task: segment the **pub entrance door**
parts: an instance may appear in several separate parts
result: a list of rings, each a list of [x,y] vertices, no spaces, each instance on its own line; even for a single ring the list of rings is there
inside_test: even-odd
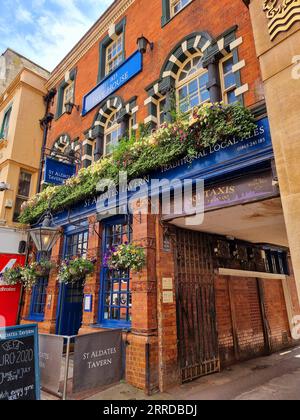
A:
[[[218,345],[218,338],[216,320],[216,314],[214,280],[214,271],[212,249],[209,236],[201,233],[180,229],[178,227],[176,237],[177,244],[176,248],[177,252],[176,258],[177,262],[177,315],[179,347],[179,356],[182,379],[183,383],[190,381],[209,374],[215,373],[220,371],[220,363]]]
[[[82,324],[83,310],[84,290],[83,281],[79,281],[73,284],[62,284],[60,290],[60,301],[58,318],[57,327],[57,334],[65,336],[77,336]]]

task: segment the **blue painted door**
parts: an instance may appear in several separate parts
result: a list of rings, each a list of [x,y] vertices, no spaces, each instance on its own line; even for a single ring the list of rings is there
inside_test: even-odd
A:
[[[82,325],[84,293],[84,279],[73,284],[62,284],[60,287],[60,292],[58,309],[56,333],[60,335],[71,336],[77,335]],[[88,238],[88,231],[85,226],[83,229],[72,230],[66,234],[65,243],[64,256],[65,260],[71,260],[77,257],[85,258],[87,256]]]
[[[73,336],[77,335],[81,327],[82,323],[83,304],[84,294],[84,289],[83,282],[78,282],[75,284],[61,285],[60,296],[60,313],[58,318],[59,320],[57,328],[57,334],[67,336]]]

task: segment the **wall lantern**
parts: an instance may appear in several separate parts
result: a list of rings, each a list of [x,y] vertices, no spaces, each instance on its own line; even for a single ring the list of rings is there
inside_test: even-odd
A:
[[[145,54],[147,50],[147,47],[149,44],[151,51],[154,49],[154,43],[149,41],[149,40],[142,35],[139,39],[138,37],[137,43],[139,52],[142,52],[140,53]]]
[[[71,115],[74,107],[78,112],[80,108],[80,107],[71,102],[68,102],[64,104],[65,108],[65,111],[67,115]]]
[[[51,227],[52,217],[50,212],[48,212],[45,217],[41,227],[36,228],[29,230],[30,235],[36,247],[38,252],[47,253],[51,252],[54,246],[59,238],[61,233],[60,228]]]

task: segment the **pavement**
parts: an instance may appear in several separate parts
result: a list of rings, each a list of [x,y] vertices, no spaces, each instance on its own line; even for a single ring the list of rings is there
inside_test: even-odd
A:
[[[82,399],[88,400],[123,401],[129,400],[134,401],[144,400],[153,401],[178,401],[201,400],[300,400],[300,346],[290,350],[238,364],[217,374],[201,378],[193,382],[180,386],[174,388],[165,393],[160,393],[147,398],[143,392],[136,389],[125,383],[121,383],[108,389],[98,392],[91,396],[86,396]],[[43,393],[43,399],[56,399],[48,394]]]

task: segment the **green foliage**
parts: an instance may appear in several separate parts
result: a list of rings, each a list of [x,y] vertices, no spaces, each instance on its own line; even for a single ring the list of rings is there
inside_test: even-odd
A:
[[[47,276],[52,268],[56,268],[56,265],[50,261],[44,260],[38,262],[34,262],[24,267],[19,266],[5,271],[3,275],[2,274],[2,279],[6,285],[10,285],[23,284],[24,288],[28,290],[31,290],[33,286],[38,282],[39,277]]]
[[[243,138],[250,136],[256,126],[251,112],[240,104],[228,105],[207,103],[202,106],[194,109],[192,116],[186,115],[177,116],[176,120],[171,124],[165,124],[156,131],[149,135],[149,127],[144,126],[140,128],[140,138],[122,139],[111,155],[94,164],[90,168],[80,170],[78,175],[71,178],[63,186],[55,187],[49,187],[26,203],[20,218],[20,223],[29,224],[35,222],[47,209],[50,198],[52,211],[57,211],[65,209],[96,194],[98,183],[103,179],[109,179],[117,183],[119,176],[119,171],[127,171],[129,180],[149,174],[178,159],[186,156],[195,157],[198,152],[215,143],[232,137]]]
[[[146,258],[144,249],[134,244],[122,244],[116,248],[112,248],[105,257],[104,265],[113,270],[130,270],[136,272],[140,272],[144,267],[146,263]]]
[[[70,261],[63,261],[61,265],[59,270],[58,279],[60,283],[70,284],[80,281],[84,282],[86,276],[94,272],[94,262],[83,258],[77,258]]]
[[[0,275],[0,280],[6,285],[11,285],[13,286],[18,284],[21,283],[21,267],[19,266],[14,268],[6,270],[3,274]]]

